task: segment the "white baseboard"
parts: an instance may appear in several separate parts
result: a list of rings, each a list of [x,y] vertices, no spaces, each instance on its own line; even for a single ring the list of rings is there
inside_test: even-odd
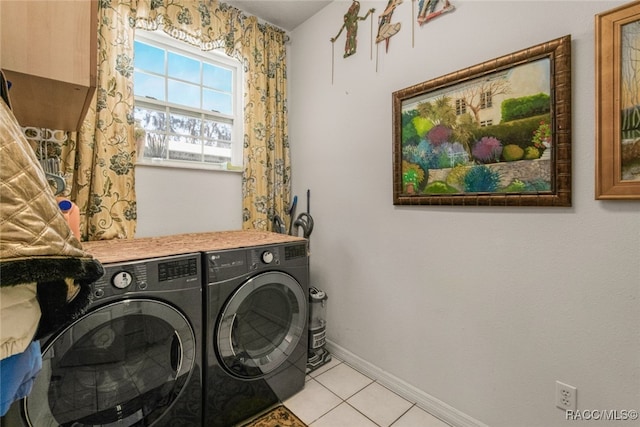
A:
[[[411,402],[415,402],[417,406],[454,427],[490,427],[485,424],[452,407],[419,389],[394,376],[345,349],[331,341],[327,340],[326,345],[327,350],[337,358],[343,361],[362,373],[375,380],[397,394]]]

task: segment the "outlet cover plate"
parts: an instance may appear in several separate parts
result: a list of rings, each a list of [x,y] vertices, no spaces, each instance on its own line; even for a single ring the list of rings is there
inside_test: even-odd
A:
[[[564,410],[577,410],[577,388],[573,386],[563,383],[559,381],[556,381],[556,392],[555,397],[557,407]]]

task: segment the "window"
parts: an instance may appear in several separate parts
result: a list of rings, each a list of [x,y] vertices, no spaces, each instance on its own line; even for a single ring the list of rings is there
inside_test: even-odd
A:
[[[461,115],[466,113],[466,101],[463,99],[456,99],[455,102],[456,115]]]
[[[490,92],[482,92],[480,96],[480,108],[483,109],[491,108],[492,106],[492,93]]]
[[[219,52],[203,52],[185,43],[173,39],[161,32],[137,31],[134,48],[134,94],[135,98],[134,119],[146,132],[144,154],[138,158],[141,163],[183,167],[212,168],[226,168],[227,164],[238,165],[242,164],[242,76],[239,62]]]
[[[493,120],[491,119],[487,120],[485,120],[480,122],[480,126],[482,127],[486,127],[494,125],[493,124]]]

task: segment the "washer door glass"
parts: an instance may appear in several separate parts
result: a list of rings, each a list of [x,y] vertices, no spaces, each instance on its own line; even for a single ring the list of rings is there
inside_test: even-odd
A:
[[[235,376],[249,379],[258,378],[273,371],[285,362],[298,343],[306,328],[307,310],[306,301],[307,297],[301,285],[289,275],[279,272],[267,272],[252,278],[239,287],[227,302],[220,314],[216,337],[217,352],[224,367]]]
[[[43,369],[37,377],[30,395],[24,402],[27,418],[31,426],[118,426],[149,425],[162,416],[176,399],[187,381],[195,361],[195,339],[193,330],[185,317],[173,307],[158,301],[142,299],[119,301],[91,311],[55,337],[46,345],[43,355]]]

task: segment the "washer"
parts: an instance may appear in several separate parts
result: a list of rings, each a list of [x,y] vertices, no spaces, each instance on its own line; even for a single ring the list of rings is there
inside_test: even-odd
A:
[[[202,336],[202,296],[201,253],[194,253],[139,261],[104,265],[106,274],[94,284],[94,299],[85,314],[69,326],[42,341],[43,367],[28,398],[24,400],[23,415],[27,425],[36,427],[49,426],[197,426],[202,424],[201,340]]]
[[[288,243],[204,253],[205,279],[205,357],[206,363],[205,380],[204,425],[208,427],[227,427],[251,418],[303,389],[307,360],[309,263],[307,241],[297,241]]]

